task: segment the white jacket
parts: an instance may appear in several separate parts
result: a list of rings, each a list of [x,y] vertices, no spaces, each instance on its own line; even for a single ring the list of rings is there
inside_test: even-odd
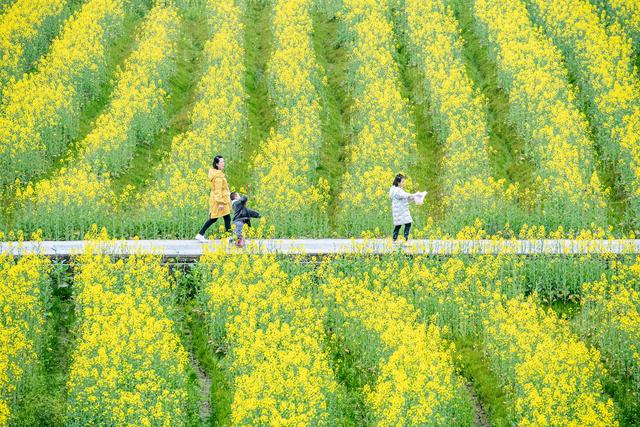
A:
[[[408,193],[399,187],[391,186],[389,193],[391,199],[393,219],[394,226],[407,224],[413,222],[409,209],[409,201],[413,201],[413,196]]]

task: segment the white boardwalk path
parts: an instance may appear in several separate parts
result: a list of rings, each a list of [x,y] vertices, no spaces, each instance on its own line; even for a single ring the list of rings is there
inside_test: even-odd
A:
[[[400,247],[394,247],[389,239],[267,239],[263,240],[251,240],[246,248],[237,248],[225,240],[213,240],[208,243],[201,243],[194,240],[118,240],[99,244],[99,251],[110,254],[124,256],[136,253],[156,253],[171,258],[198,258],[207,251],[228,253],[289,254],[324,255],[340,253],[358,253],[381,254],[402,252],[412,254],[447,255],[466,254],[487,254],[510,253],[526,255],[547,254],[563,255],[592,254],[640,254],[640,239],[614,240],[412,240]],[[82,253],[87,241],[27,241],[18,243],[12,242],[0,242],[0,253],[8,252],[18,256],[28,253],[39,253],[47,256],[64,258]]]

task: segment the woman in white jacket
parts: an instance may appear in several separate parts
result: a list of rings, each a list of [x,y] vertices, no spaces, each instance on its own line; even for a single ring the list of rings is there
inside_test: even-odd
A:
[[[404,237],[407,241],[409,235],[412,223],[412,218],[409,209],[409,202],[414,200],[415,194],[407,193],[403,188],[405,181],[405,177],[401,174],[397,174],[394,179],[393,184],[390,188],[389,193],[391,199],[394,228],[393,233],[393,242],[396,243],[400,229],[404,224]]]

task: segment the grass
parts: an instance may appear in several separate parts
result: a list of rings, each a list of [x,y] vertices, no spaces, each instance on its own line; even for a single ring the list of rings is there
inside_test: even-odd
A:
[[[186,131],[191,124],[190,113],[196,101],[196,89],[200,71],[204,45],[209,35],[209,30],[205,13],[198,7],[199,3],[194,6],[188,6],[181,10],[182,26],[181,36],[178,42],[177,49],[178,55],[176,63],[176,71],[169,80],[170,94],[166,107],[166,115],[170,118],[167,128],[161,131],[154,140],[147,143],[138,144],[129,168],[122,174],[113,180],[113,187],[116,193],[120,194],[128,187],[132,187],[133,194],[143,191],[156,170],[158,165],[170,150],[172,141],[175,136]]]
[[[505,427],[511,425],[508,409],[507,398],[504,390],[499,382],[498,378],[491,370],[488,363],[485,359],[479,344],[471,339],[455,339],[456,352],[454,359],[454,363],[464,378],[469,381],[474,393],[479,400],[480,408],[476,408],[476,413],[480,412],[486,414],[487,418],[488,424],[492,426]]]
[[[487,115],[489,131],[489,157],[496,179],[504,178],[510,183],[517,184],[522,190],[531,189],[536,168],[532,161],[525,156],[525,148],[526,142],[519,136],[509,120],[509,96],[499,85],[495,63],[489,57],[487,51],[474,31],[474,23],[471,10],[461,2],[453,1],[449,3],[454,7],[454,14],[459,23],[463,40],[463,56],[467,74],[473,83],[474,87],[482,93],[487,101]]]
[[[343,391],[339,405],[339,418],[341,426],[367,426],[373,424],[368,416],[368,408],[365,402],[363,391],[365,385],[373,386],[377,375],[375,371],[364,366],[359,355],[347,346],[343,339],[334,335],[330,327],[326,327],[325,350],[329,356],[335,376]]]
[[[217,426],[226,426],[230,425],[231,408],[232,396],[226,373],[221,364],[224,355],[221,351],[217,351],[213,348],[209,339],[203,313],[196,307],[194,301],[187,301],[182,307],[184,316],[184,335],[188,337],[185,341],[186,346],[211,385],[209,396],[199,396],[206,401],[201,402],[201,414],[209,412],[202,420],[202,425]],[[203,412],[202,405],[206,406],[207,410]]]
[[[204,381],[210,381],[209,396],[200,395],[201,405],[200,412],[201,416],[200,425],[211,426],[231,426],[231,412],[232,394],[227,374],[222,364],[225,356],[223,349],[215,349],[209,336],[205,320],[205,314],[197,305],[196,298],[201,289],[197,273],[192,270],[186,270],[188,272],[177,275],[177,297],[181,311],[181,325],[182,335],[185,347],[196,362],[204,377]],[[207,416],[201,417],[207,412]]]
[[[266,71],[272,47],[272,37],[270,21],[271,13],[269,2],[260,0],[248,1],[246,6],[245,25],[245,65],[247,73],[245,82],[248,98],[247,102],[248,130],[240,146],[240,154],[237,160],[231,158],[225,169],[231,192],[241,188],[246,188],[253,178],[252,170],[253,156],[259,150],[261,143],[269,137],[270,129],[276,124],[275,110],[268,92]]]
[[[340,39],[339,34],[341,22],[334,16],[329,16],[325,11],[318,7],[312,12],[313,26],[312,38],[317,59],[324,71],[328,83],[322,94],[322,127],[323,141],[320,151],[320,161],[316,171],[318,175],[329,182],[330,189],[328,211],[330,229],[336,230],[336,214],[338,206],[338,197],[342,187],[342,181],[346,168],[346,148],[353,136],[350,131],[350,112],[353,101],[345,87],[348,58],[349,53],[344,41]]]
[[[640,426],[640,390],[634,387],[630,379],[619,373],[615,372],[610,372],[604,379],[603,384],[605,392],[612,398],[615,404],[617,417],[621,427],[636,427]]]
[[[406,46],[403,35],[399,34],[397,22],[394,26],[394,41],[397,48],[393,53],[399,68],[399,73],[401,84],[399,88],[403,97],[409,101],[410,111],[415,128],[417,151],[415,164],[410,168],[409,178],[413,183],[413,190],[427,191],[429,195],[422,206],[414,206],[413,208],[420,216],[438,219],[443,217],[441,201],[443,196],[441,187],[442,161],[444,154],[442,144],[438,141],[429,112],[430,108],[423,89],[424,77],[418,68],[410,63],[410,54]]]

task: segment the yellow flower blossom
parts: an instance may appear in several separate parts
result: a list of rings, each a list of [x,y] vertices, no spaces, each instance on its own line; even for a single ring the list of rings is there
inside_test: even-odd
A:
[[[342,188],[338,198],[337,222],[342,231],[350,235],[358,235],[362,232],[389,222],[391,217],[391,207],[387,191],[381,193],[379,189],[388,189],[398,171],[407,169],[412,163],[417,151],[413,124],[410,115],[408,101],[401,96],[399,71],[392,54],[394,47],[392,27],[387,17],[387,4],[373,0],[347,0],[342,3],[342,8],[338,16],[344,23],[345,34],[349,42],[350,58],[346,84],[352,89],[351,97],[354,101],[351,127],[355,139],[347,150],[346,171],[342,180]]]
[[[428,97],[435,128],[443,145],[442,185],[443,205],[447,223],[455,224],[457,228],[479,217],[490,223],[502,224],[517,221],[514,217],[521,214],[513,197],[515,188],[507,189],[504,181],[492,179],[489,161],[489,138],[485,102],[474,89],[471,81],[465,70],[460,29],[451,11],[442,0],[414,1],[405,1],[402,20],[407,32],[407,45],[420,70],[424,75],[423,86]]]
[[[96,95],[107,74],[107,53],[106,48],[123,28],[125,16],[133,12],[133,4],[125,7],[124,0],[92,0],[85,3],[78,12],[66,21],[58,37],[53,41],[47,54],[39,62],[36,71],[9,85],[3,91],[3,102],[0,115],[10,121],[17,123],[38,137],[35,144],[24,136],[13,139],[0,141],[0,152],[4,153],[0,158],[0,183],[8,183],[19,177],[24,181],[44,171],[49,165],[53,157],[62,153],[68,143],[78,132],[78,116],[83,106]]]
[[[204,71],[197,89],[196,103],[191,113],[191,125],[189,130],[173,138],[170,152],[158,168],[155,178],[148,190],[138,195],[140,209],[135,214],[142,224],[154,224],[157,230],[169,229],[174,234],[177,227],[185,232],[199,226],[206,211],[208,193],[207,172],[211,161],[216,154],[222,153],[230,163],[237,159],[240,145],[247,125],[245,107],[247,96],[244,85],[245,68],[244,59],[244,25],[242,21],[242,9],[233,2],[209,0],[204,3],[212,36],[205,44],[203,54]]]
[[[318,233],[322,235],[327,233],[327,216],[328,188],[321,182],[315,182],[315,171],[319,161],[319,151],[322,140],[320,99],[319,92],[322,88],[322,76],[313,48],[311,11],[313,4],[312,0],[289,1],[283,0],[273,2],[272,22],[274,50],[267,65],[267,79],[270,97],[274,103],[277,123],[269,138],[261,144],[260,149],[253,162],[256,185],[255,201],[257,209],[279,219],[275,225],[279,234],[294,235]]]
[[[561,224],[570,229],[582,228],[593,222],[602,226],[605,222],[604,197],[597,178],[592,154],[593,144],[589,139],[587,120],[574,104],[575,95],[569,83],[561,54],[544,34],[531,23],[525,4],[519,0],[509,0],[498,2],[486,0],[473,1],[473,9],[481,38],[487,43],[490,56],[496,61],[497,73],[501,85],[509,95],[509,116],[516,130],[523,139],[529,142],[525,148],[525,154],[530,157],[536,166],[535,189],[537,196],[533,204],[534,212],[541,219],[535,222],[550,224],[555,227]]]
[[[602,352],[617,370],[633,378],[636,388],[640,388],[640,259],[631,265],[615,260],[612,265],[613,275],[609,278],[604,274],[600,281],[583,284],[583,294],[580,326],[584,333],[591,338]]]
[[[0,92],[8,81],[19,79],[35,59],[46,50],[50,39],[57,32],[57,28],[63,18],[69,12],[69,3],[64,0],[18,0],[2,11],[0,22],[0,56],[2,60],[0,67]]]
[[[17,404],[20,397],[17,392],[36,376],[36,368],[40,362],[40,356],[45,337],[45,316],[51,291],[48,274],[51,269],[51,262],[46,258],[34,255],[26,255],[15,262],[11,254],[1,254],[0,259],[0,350],[0,410],[0,426],[8,425],[12,407]]]
[[[640,214],[640,86],[637,69],[634,65],[632,39],[627,37],[617,21],[606,27],[596,6],[587,0],[562,0],[551,2],[539,0],[527,0],[534,19],[554,41],[565,56],[567,65],[575,76],[595,128],[595,134],[606,159],[613,164],[620,175],[620,181],[628,193],[630,208],[630,217],[635,218]],[[637,43],[639,16],[637,1],[615,0],[609,5],[621,18],[627,28],[634,29]]]
[[[125,261],[112,261],[109,256],[96,253],[91,242],[88,249],[77,259],[78,269],[74,285],[74,292],[78,318],[78,342],[73,353],[67,386],[69,397],[66,424],[75,426],[94,425],[141,425],[147,422],[153,425],[186,425],[193,400],[189,377],[189,358],[181,343],[172,319],[175,310],[172,306],[172,287],[167,268],[162,266],[159,257],[150,255],[131,256]]]
[[[60,169],[54,177],[37,182],[32,192],[26,192],[17,198],[21,209],[17,216],[17,226],[26,229],[43,228],[47,235],[71,238],[81,237],[93,223],[114,225],[111,221],[118,201],[112,188],[111,175],[120,173],[132,157],[137,142],[151,136],[165,125],[164,111],[167,87],[159,82],[175,72],[176,41],[178,36],[179,18],[176,8],[170,6],[156,6],[149,13],[139,30],[138,39],[117,78],[118,82],[115,88],[108,108],[96,120],[95,127],[78,145],[78,155],[65,161],[70,167]]]
[[[365,387],[365,399],[370,408],[375,425],[385,426],[408,425],[473,425],[473,413],[470,400],[453,366],[452,345],[444,339],[440,328],[434,324],[426,326],[418,321],[419,313],[402,297],[397,297],[387,290],[376,286],[378,279],[376,267],[360,276],[343,277],[333,269],[333,259],[329,258],[321,268],[321,288],[325,305],[329,307],[328,318],[335,327],[336,333],[341,336],[363,356],[365,367],[371,367],[379,373],[374,387]]]
[[[315,307],[302,291],[310,277],[302,275],[289,279],[274,257],[241,255],[229,257],[209,253],[201,261],[204,277],[203,291],[200,297],[205,311],[209,318],[209,328],[213,341],[227,349],[226,363],[228,367],[233,396],[231,420],[233,425],[251,425],[262,424],[291,426],[312,425],[334,425],[337,421],[337,383],[326,355],[321,347],[324,331],[322,320],[323,311]]]

